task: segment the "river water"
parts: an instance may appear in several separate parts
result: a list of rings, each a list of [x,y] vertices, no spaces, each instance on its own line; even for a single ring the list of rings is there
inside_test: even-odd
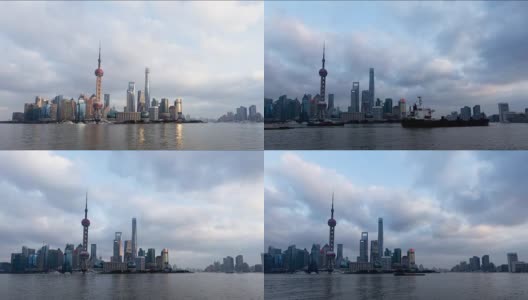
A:
[[[272,299],[418,299],[441,299],[445,300],[466,299],[528,299],[528,273],[450,273],[428,274],[424,276],[394,276],[390,274],[369,275],[343,274],[325,274],[316,275],[298,274],[265,274],[265,299]]]
[[[0,299],[149,299],[259,299],[263,299],[263,285],[264,275],[260,273],[236,274],[212,273],[172,274],[88,274],[75,273],[71,274],[0,274]]]
[[[265,150],[321,150],[325,149],[332,150],[378,149],[411,150],[510,150],[516,149],[528,150],[528,123],[514,123],[510,124],[490,123],[490,126],[484,127],[429,128],[419,129],[402,128],[400,124],[348,124],[343,127],[308,127],[284,130],[265,130]]]
[[[0,124],[0,150],[137,150],[263,150],[263,124],[247,123],[196,123],[184,124],[166,123],[164,124],[30,124]]]

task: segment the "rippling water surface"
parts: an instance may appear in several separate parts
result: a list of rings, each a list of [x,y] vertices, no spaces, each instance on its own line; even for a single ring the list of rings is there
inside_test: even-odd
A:
[[[371,275],[325,274],[312,275],[302,274],[265,274],[265,299],[272,299],[443,299],[447,300],[462,299],[528,299],[528,273],[442,273],[423,276],[395,276],[391,274]]]
[[[164,124],[30,124],[0,124],[0,150],[53,150],[57,149],[66,150],[171,150],[175,149],[188,150],[263,150],[263,125],[251,123],[244,124],[236,123],[206,123],[184,124],[166,123]]]
[[[265,150],[285,150],[302,149],[307,150],[330,149],[338,150],[355,149],[383,149],[406,150],[484,150],[491,149],[498,150],[519,149],[528,150],[528,124],[522,123],[508,124],[492,123],[486,127],[429,128],[419,129],[402,128],[400,124],[362,124],[346,125],[342,127],[321,127],[317,128],[311,127],[283,130],[265,130]]]
[[[0,299],[135,299],[263,299],[263,281],[264,277],[262,273],[236,274],[197,273],[191,274],[85,274],[76,273],[72,274],[0,274]]]

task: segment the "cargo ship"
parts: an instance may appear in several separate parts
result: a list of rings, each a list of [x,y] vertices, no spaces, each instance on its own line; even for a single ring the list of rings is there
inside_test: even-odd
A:
[[[310,122],[306,125],[308,126],[315,127],[329,127],[344,126],[344,122],[339,121],[325,120],[320,120],[318,121]]]
[[[418,104],[415,103],[409,113],[409,116],[401,121],[402,127],[407,128],[425,128],[448,127],[464,127],[489,126],[489,119],[485,118],[473,119],[465,120],[458,118],[455,120],[449,120],[444,117],[440,119],[433,119],[432,116],[433,110],[429,108],[424,108],[422,104],[422,100],[420,96],[417,98],[419,99]]]

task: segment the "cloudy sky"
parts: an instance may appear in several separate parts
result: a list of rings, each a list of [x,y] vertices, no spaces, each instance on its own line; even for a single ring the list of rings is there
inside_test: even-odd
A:
[[[336,94],[336,104],[345,110],[349,107],[352,82],[360,81],[360,90],[368,90],[368,74],[370,66],[376,69],[376,97],[397,99],[405,98],[414,102],[420,94],[426,103],[440,115],[459,110],[462,106],[480,104],[487,115],[498,113],[497,102],[510,102],[510,110],[523,111],[528,105],[528,30],[528,3],[511,1],[499,2],[458,1],[454,2],[413,1],[408,2],[313,2],[300,4],[296,2],[265,2],[265,96],[274,99],[283,94],[301,99],[304,93],[318,94],[323,41],[326,41],[327,92]]]
[[[217,117],[242,105],[247,106],[255,104],[261,112],[263,84],[263,47],[264,5],[260,2],[120,2],[90,2],[86,1],[44,2],[0,2],[0,49],[2,56],[0,63],[0,120],[10,119],[12,111],[22,111],[24,102],[33,102],[36,95],[52,98],[58,94],[77,99],[80,93],[95,94],[95,80],[94,71],[97,67],[98,43],[102,43],[103,93],[111,93],[111,103],[121,110],[125,104],[128,81],[136,81],[136,90],[144,90],[144,67],[150,67],[151,96],[159,100],[164,97],[173,101],[178,97],[183,98],[184,113],[197,117]]]
[[[38,249],[44,241],[52,248],[64,248],[66,243],[82,244],[82,230],[81,221],[84,216],[84,192],[88,191],[89,218],[91,222],[89,233],[89,243],[97,243],[98,255],[107,261],[111,255],[115,231],[123,231],[123,240],[131,239],[131,218],[137,217],[138,248],[155,248],[157,254],[164,248],[168,248],[170,262],[180,267],[192,267],[203,268],[222,257],[241,254],[250,265],[260,263],[260,255],[263,245],[264,202],[263,197],[263,152],[115,152],[95,151],[89,152],[2,151],[0,155],[0,186],[2,193],[2,204],[0,208],[0,261],[9,261],[11,252],[20,252],[23,245]]]
[[[528,261],[528,231],[528,210],[525,187],[528,175],[519,163],[528,161],[528,153],[499,151],[495,152],[435,151],[431,152],[363,151],[344,152],[336,151],[302,152],[265,152],[265,247],[272,245],[283,249],[292,244],[302,249],[310,249],[313,243],[328,244],[328,230],[327,221],[330,217],[331,195],[335,192],[336,243],[344,243],[344,255],[355,261],[359,253],[359,239],[362,231],[369,231],[369,240],[377,239],[377,218],[384,217],[384,246],[391,249],[400,248],[404,251],[415,247],[417,263],[429,267],[442,267],[449,268],[472,256],[490,255],[491,261],[497,264],[506,263],[506,252],[518,252],[520,260]]]

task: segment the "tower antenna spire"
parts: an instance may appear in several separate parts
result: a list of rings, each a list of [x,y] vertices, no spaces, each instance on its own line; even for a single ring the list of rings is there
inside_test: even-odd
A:
[[[323,69],[325,66],[325,42],[324,40],[323,49],[323,57],[322,61],[323,65]]]
[[[85,220],[87,217],[87,210],[88,212],[87,205],[87,198],[88,192],[86,192],[85,207]]]
[[[333,219],[334,209],[334,191],[332,194],[332,201],[331,212],[331,216]]]

